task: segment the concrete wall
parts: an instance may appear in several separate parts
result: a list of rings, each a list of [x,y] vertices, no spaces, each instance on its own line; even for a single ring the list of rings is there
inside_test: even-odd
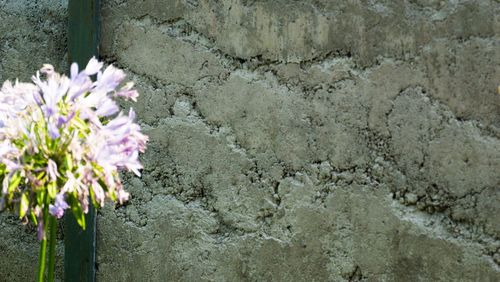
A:
[[[102,43],[100,47],[103,59],[125,69],[142,94],[134,107],[151,142],[143,160],[145,167],[143,177],[124,176],[133,199],[124,207],[104,207],[98,220],[98,281],[500,281],[500,108],[499,81],[500,9],[499,1],[444,1],[422,0],[391,1],[265,0],[103,0]],[[17,261],[11,273],[23,273],[23,254],[10,253],[10,261],[5,260],[1,249],[0,270]],[[19,227],[1,227],[17,235]],[[12,247],[0,241],[0,249]],[[60,2],[46,0],[48,7]],[[26,0],[21,10],[31,7]],[[15,241],[23,247],[31,244]],[[24,256],[33,256],[30,249]]]
[[[496,94],[500,76],[499,1],[426,1],[228,0],[104,1],[101,52],[106,60],[126,69],[143,94],[135,106],[140,120],[152,140],[144,157],[145,169],[142,178],[126,178],[133,197],[127,207],[103,209],[98,225],[98,278],[102,281],[161,281],[165,279],[184,281],[358,281],[498,281],[500,257],[500,95]]]
[[[67,69],[66,44],[67,14],[67,0],[0,0],[0,83],[8,79],[14,82],[17,77],[21,81],[30,81],[31,76],[45,63],[51,63],[59,70],[63,72]],[[0,281],[35,281],[38,262],[39,243],[36,237],[36,231],[33,227],[20,225],[18,217],[7,214],[0,214]],[[63,245],[61,241],[58,245],[57,265],[62,265]],[[57,270],[56,277],[62,277],[62,267]]]

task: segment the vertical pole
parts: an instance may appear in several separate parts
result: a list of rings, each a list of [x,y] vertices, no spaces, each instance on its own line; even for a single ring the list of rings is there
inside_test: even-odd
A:
[[[64,281],[71,281],[94,282],[95,278],[96,220],[96,213],[94,208],[90,204],[89,211],[85,218],[86,222],[86,230],[82,230],[74,218],[71,212],[67,212],[65,217],[64,236],[65,251],[64,266]],[[68,35],[68,51],[69,63],[76,62],[82,70],[88,61],[93,56],[98,56],[99,33],[99,20],[100,0],[69,0],[68,7],[69,26]]]

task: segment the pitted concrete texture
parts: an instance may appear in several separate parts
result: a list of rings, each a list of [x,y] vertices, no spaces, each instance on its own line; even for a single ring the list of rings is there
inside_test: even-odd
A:
[[[0,81],[13,80],[17,78],[21,81],[29,81],[32,75],[45,63],[51,63],[59,72],[64,72],[67,68],[66,40],[67,18],[67,0],[43,0],[39,1],[21,0],[2,0],[0,3],[0,17],[1,21],[0,28],[0,40],[1,44],[0,49]]]
[[[51,63],[58,71],[63,72],[67,69],[66,54],[67,0],[41,0],[37,1],[25,0],[0,0],[0,84],[7,79],[13,81],[17,78],[21,81],[30,81],[32,75],[45,63]],[[37,272],[39,245],[36,235],[36,229],[32,226],[22,226],[18,218],[13,215],[1,213],[0,218],[0,281],[35,281]],[[63,259],[64,247],[61,240],[57,245],[56,272],[56,278],[60,279],[63,274]],[[59,236],[62,236],[60,228]]]
[[[105,281],[496,281],[500,280],[500,95],[496,93],[500,75],[498,1],[297,1],[197,0],[143,1],[104,0],[101,50],[106,60],[126,69],[142,94],[134,108],[151,141],[143,159],[145,167],[142,177],[125,177],[133,198],[125,207],[103,209],[98,222],[98,280]]]
[[[104,207],[98,219],[97,280],[104,281],[500,281],[500,97],[496,91],[499,84],[500,6],[498,0],[412,1],[274,0],[102,0],[102,58],[125,69],[142,94],[136,104],[122,103],[125,108],[132,105],[151,140],[142,160],[145,166],[142,177],[123,175],[133,199],[123,207]],[[0,78],[27,78],[43,62],[65,63],[65,1],[0,1],[1,39]],[[0,237],[0,281],[33,280],[38,246],[31,227],[20,227],[14,218],[2,216]]]

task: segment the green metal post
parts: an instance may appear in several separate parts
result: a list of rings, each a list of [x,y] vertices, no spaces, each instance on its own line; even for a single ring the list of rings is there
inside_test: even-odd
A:
[[[74,218],[71,212],[66,213],[65,220],[64,240],[65,246],[64,273],[65,277],[64,281],[68,281],[95,282],[95,276],[96,220],[96,214],[95,209],[91,206],[89,212],[86,216],[86,230],[82,230]],[[69,22],[68,41],[69,63],[76,62],[82,70],[88,61],[93,56],[98,56],[99,33],[99,20],[100,0],[69,0],[68,6]]]

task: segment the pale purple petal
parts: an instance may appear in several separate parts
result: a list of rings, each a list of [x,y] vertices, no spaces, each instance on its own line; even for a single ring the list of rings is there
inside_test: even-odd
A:
[[[107,92],[113,91],[118,85],[122,82],[126,75],[125,74],[122,70],[116,68],[111,65],[109,65],[102,74],[98,76],[98,79],[96,83],[97,87],[95,88],[100,91]]]
[[[65,202],[64,195],[63,193],[60,193],[56,195],[56,197],[54,205],[50,204],[49,207],[49,213],[59,219],[60,218],[64,215],[64,210],[69,208],[69,205]]]
[[[41,107],[45,117],[48,118],[49,118],[55,115],[58,111],[56,105],[52,105],[46,104]]]
[[[44,102],[41,95],[39,91],[35,91],[34,93],[33,91],[33,98],[34,100],[39,106],[43,104]]]
[[[8,174],[10,175],[4,176],[2,183],[2,195],[6,195],[8,192],[9,182],[11,175],[11,173]]]
[[[104,206],[105,194],[103,188],[99,185],[98,181],[94,180],[92,183],[92,190],[94,194],[94,197],[97,203],[102,207]]]
[[[120,190],[117,190],[117,201],[121,204],[122,204],[130,199],[129,198],[130,194],[122,189],[118,189]]]
[[[76,79],[76,78],[78,75],[78,69],[79,71],[78,64],[76,63],[72,63],[70,69],[70,76],[72,80]]]
[[[12,144],[10,141],[10,140],[7,139],[0,143],[0,158],[2,158],[6,155],[17,151],[17,150]]]
[[[136,90],[124,90],[116,92],[116,96],[124,98],[125,100],[129,100],[129,99],[135,102],[137,101],[137,96],[138,98],[139,94]]]
[[[92,57],[88,63],[84,71],[86,75],[93,75],[99,72],[103,65],[103,63],[98,61],[95,57]]]
[[[134,83],[133,82],[129,82],[124,86],[121,89],[115,93],[116,96],[121,97],[127,100],[130,99],[136,102],[139,95],[139,93],[135,90],[132,89],[134,85]]]
[[[21,169],[22,167],[23,166],[18,163],[9,159],[3,159],[2,161],[5,166],[6,166],[7,170],[13,173],[14,172]]]
[[[57,165],[52,159],[49,159],[48,162],[47,169],[47,173],[52,181],[56,181],[58,176],[59,176]]]
[[[66,116],[60,116],[58,117],[56,126],[59,128],[60,128],[72,119],[76,114],[74,111],[72,111]]]
[[[80,199],[80,204],[84,213],[88,213],[89,207],[89,201],[88,190],[86,189],[84,189],[82,193],[81,191],[79,194]]]
[[[128,115],[131,121],[132,119],[132,121],[135,120],[136,115],[134,110],[131,108],[129,110],[129,115]]]
[[[64,185],[61,190],[61,193],[72,193],[72,192],[81,190],[84,186],[82,182],[81,181],[81,176],[80,176],[77,178],[75,177],[73,173],[67,171],[66,174],[68,180],[67,181]]]
[[[99,106],[95,112],[95,114],[102,117],[103,116],[110,116],[114,114],[119,111],[119,109],[115,102],[112,100],[108,98],[109,99],[105,99],[103,103]]]
[[[87,76],[85,72],[78,73],[78,66],[75,62],[71,66],[71,84],[67,94],[67,98],[71,101],[73,101],[80,96],[85,93],[90,91],[92,87],[92,82],[88,75]]]
[[[55,139],[60,137],[60,133],[58,128],[57,127],[53,122],[49,122],[48,125],[48,130],[49,134],[52,139]]]
[[[105,130],[114,131],[120,130],[128,127],[127,124],[128,126],[131,122],[131,120],[129,117],[125,116],[120,113],[120,115],[112,120],[105,126]]]

